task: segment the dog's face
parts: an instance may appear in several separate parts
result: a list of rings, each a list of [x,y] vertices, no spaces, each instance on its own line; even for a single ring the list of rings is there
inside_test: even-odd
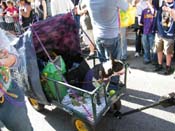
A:
[[[112,62],[112,68],[113,72],[118,72],[122,70],[124,66],[123,62],[122,62],[118,60],[113,59]]]
[[[99,72],[100,79],[101,77],[102,79],[105,78],[109,77],[115,74],[116,74],[122,70],[124,66],[122,62],[118,60],[110,60],[102,64],[102,68]]]

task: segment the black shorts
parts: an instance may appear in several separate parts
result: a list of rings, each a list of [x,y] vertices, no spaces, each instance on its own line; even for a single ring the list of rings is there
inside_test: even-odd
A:
[[[0,22],[0,28],[4,30],[5,30],[5,22]]]
[[[6,23],[6,25],[5,30],[8,31],[15,31],[15,27],[14,23]]]

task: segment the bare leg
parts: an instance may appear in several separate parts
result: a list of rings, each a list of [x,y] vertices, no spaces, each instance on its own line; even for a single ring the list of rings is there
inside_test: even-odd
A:
[[[166,66],[170,66],[171,64],[172,55],[171,54],[167,54],[166,57]]]
[[[158,64],[161,65],[162,65],[163,53],[162,51],[157,53],[158,57]]]
[[[90,53],[92,53],[93,54],[95,49],[94,45],[91,43],[89,45]]]

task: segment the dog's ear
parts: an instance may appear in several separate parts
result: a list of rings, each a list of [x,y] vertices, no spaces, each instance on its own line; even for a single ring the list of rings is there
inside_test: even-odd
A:
[[[112,66],[113,65],[115,64],[115,59],[111,57]]]
[[[113,72],[118,72],[122,70],[124,65],[122,64],[124,63],[118,60],[114,60],[113,58],[112,63],[112,68]]]

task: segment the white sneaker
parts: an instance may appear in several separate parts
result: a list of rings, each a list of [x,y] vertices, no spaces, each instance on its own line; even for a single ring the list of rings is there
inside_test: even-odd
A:
[[[139,57],[139,53],[137,51],[135,54],[135,57]]]

